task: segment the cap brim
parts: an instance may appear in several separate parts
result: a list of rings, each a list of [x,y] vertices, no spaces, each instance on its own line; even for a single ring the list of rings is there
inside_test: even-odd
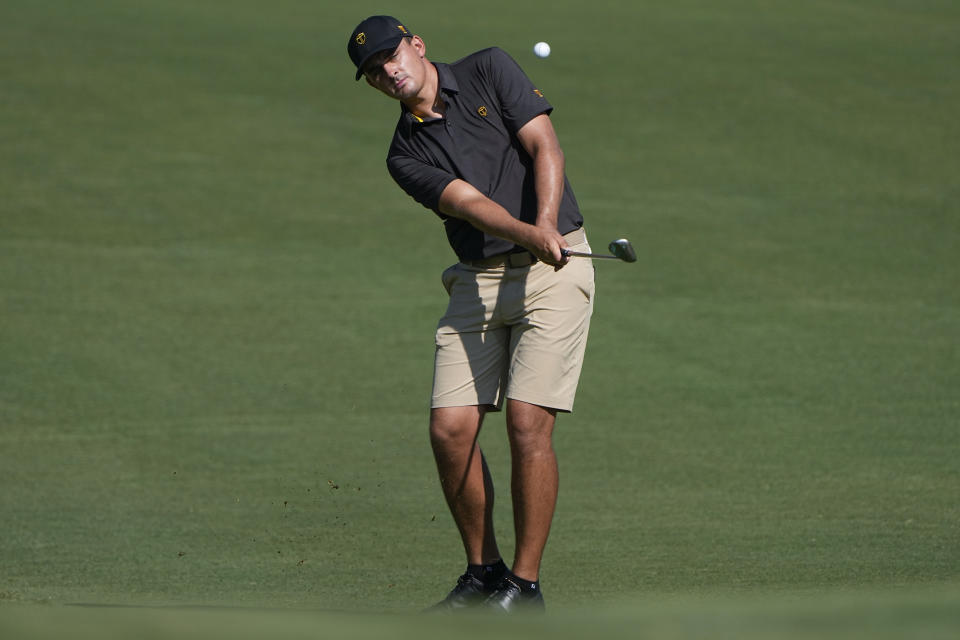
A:
[[[406,36],[400,35],[383,42],[373,51],[363,58],[358,65],[355,80],[359,80],[364,74],[363,70],[365,65],[372,57],[385,50],[394,49],[399,45]]]

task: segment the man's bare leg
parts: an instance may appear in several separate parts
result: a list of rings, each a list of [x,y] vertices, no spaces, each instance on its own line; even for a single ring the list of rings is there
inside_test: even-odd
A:
[[[516,542],[516,551],[512,571],[517,577],[533,582],[538,581],[541,560],[549,533],[558,493],[558,469],[556,457],[552,444],[552,434],[556,418],[555,410],[515,400],[508,400],[507,413],[507,426],[512,456],[512,493]]]
[[[494,486],[478,441],[478,437],[486,409],[480,406],[432,408],[430,420],[430,437],[443,492],[462,539],[469,565],[486,565],[498,561],[501,556],[496,542],[493,524]]]

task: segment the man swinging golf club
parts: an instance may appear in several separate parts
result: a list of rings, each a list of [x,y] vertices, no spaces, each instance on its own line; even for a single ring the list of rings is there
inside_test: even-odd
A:
[[[424,41],[392,16],[372,16],[359,24],[348,39],[348,53],[356,68],[356,77],[400,103],[400,115],[386,161],[390,174],[404,191],[439,216],[459,262],[445,270],[441,279],[449,295],[449,306],[438,324],[429,432],[443,492],[467,553],[467,568],[449,595],[432,609],[451,611],[477,607],[510,612],[545,608],[539,581],[541,561],[553,517],[558,487],[558,468],[551,440],[557,414],[572,411],[585,348],[594,298],[594,268],[590,260],[572,258],[563,252],[589,253],[583,220],[564,170],[564,158],[549,116],[553,107],[508,54],[493,47],[448,64],[429,62]],[[512,566],[506,567],[497,544],[493,522],[494,486],[477,439],[486,413],[504,408],[513,469],[511,485],[516,543]]]

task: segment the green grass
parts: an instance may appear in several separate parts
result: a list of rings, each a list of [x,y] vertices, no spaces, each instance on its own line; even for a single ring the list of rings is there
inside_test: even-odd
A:
[[[17,638],[57,638],[68,628],[72,638],[120,638],[137,637],[166,638],[357,638],[445,638],[453,635],[464,638],[580,638],[597,636],[607,638],[720,638],[800,640],[806,638],[953,638],[960,622],[955,591],[907,593],[830,593],[811,598],[685,598],[625,603],[619,602],[554,613],[546,618],[495,619],[478,617],[468,619],[395,614],[365,615],[317,611],[235,608],[119,608],[10,606],[0,610],[0,633]]]
[[[438,274],[453,258],[436,218],[393,186],[383,162],[398,108],[354,79],[344,46],[354,24],[383,7],[369,3],[6,0],[0,8],[0,601],[0,630],[130,612],[35,607],[36,603],[180,607],[146,611],[161,624],[194,605],[403,614],[438,598],[461,567],[462,552],[437,486],[425,432],[434,325],[445,303]],[[429,56],[443,62],[492,44],[512,52],[557,108],[553,116],[594,245],[626,235],[638,250],[638,264],[599,264],[596,314],[575,414],[560,419],[561,498],[542,573],[548,601],[555,610],[596,603],[614,626],[619,602],[630,625],[665,636],[670,622],[647,602],[689,607],[675,634],[696,633],[718,598],[747,609],[718,628],[763,636],[766,605],[802,601],[800,617],[829,619],[833,594],[851,594],[843,621],[901,612],[908,626],[931,615],[941,630],[959,626],[952,610],[960,580],[960,158],[958,9],[953,2],[853,1],[552,2],[549,7],[496,1],[411,8],[400,16],[426,38]],[[503,418],[493,418],[483,437],[500,492],[497,513],[504,552],[513,552]],[[550,42],[554,54],[541,61],[530,50],[538,39]],[[871,593],[883,594],[885,605],[863,604]]]

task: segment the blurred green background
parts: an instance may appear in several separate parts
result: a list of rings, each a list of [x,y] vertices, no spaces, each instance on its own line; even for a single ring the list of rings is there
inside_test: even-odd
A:
[[[449,2],[442,5],[236,0],[3,0],[0,13],[0,615],[33,604],[223,605],[368,612],[411,612],[443,596],[463,567],[462,551],[436,481],[425,431],[435,323],[446,303],[438,274],[454,260],[437,218],[394,186],[383,164],[399,107],[354,78],[345,50],[352,27],[369,14],[394,13],[425,38],[429,58],[447,62],[492,44],[511,52],[555,106],[553,117],[594,246],[626,235],[638,251],[637,265],[597,263],[597,310],[575,413],[560,419],[556,439],[561,465],[561,496],[541,579],[553,610],[682,597],[816,597],[835,592],[953,593],[960,584],[960,114],[960,5],[938,0],[549,2]],[[482,437],[500,492],[497,514],[503,551],[511,553],[508,455],[501,417],[493,417]],[[548,59],[534,58],[531,46],[544,39],[554,50]]]

